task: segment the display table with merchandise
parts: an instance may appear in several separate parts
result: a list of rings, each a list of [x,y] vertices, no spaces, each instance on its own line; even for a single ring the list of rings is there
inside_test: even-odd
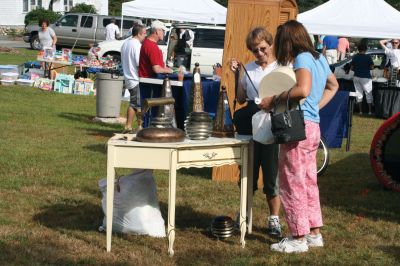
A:
[[[42,62],[44,62],[44,77],[47,78],[51,78],[51,71],[57,69],[72,65],[72,63],[68,61],[64,61],[52,59],[48,59],[40,58],[38,56],[37,61]],[[53,64],[56,64],[60,66],[53,67]]]
[[[386,119],[394,114],[400,111],[400,87],[385,86],[383,83],[377,82],[373,82],[373,108],[375,112],[375,117],[382,118]],[[355,92],[353,81],[344,79],[338,79],[339,85],[340,90]],[[364,96],[363,101],[363,111],[367,110],[366,100]],[[356,105],[355,108],[359,108]]]
[[[349,101],[349,92],[339,91],[328,105],[320,111],[321,121],[321,134],[325,139],[329,148],[341,147],[343,138],[348,137],[349,117],[348,107]],[[178,75],[174,74],[169,76],[171,81],[173,98],[175,98],[175,111],[178,128],[184,129],[184,122],[189,112],[189,106],[192,88],[192,74],[185,75],[182,85],[176,81]],[[214,80],[210,78],[202,77],[202,89],[204,101],[204,111],[208,112],[210,116],[214,116],[216,111],[220,88],[220,81]],[[151,80],[152,84],[161,87],[165,76],[160,74],[158,78],[150,79],[141,79],[141,85],[143,81]],[[146,90],[146,86],[142,86],[140,91]],[[349,148],[349,138],[346,144]],[[141,96],[145,95],[141,92]]]
[[[189,106],[191,93],[193,84],[192,79],[192,74],[185,75],[183,81],[177,80],[177,74],[173,74],[169,76],[171,82],[172,90],[173,97],[175,98],[175,111],[177,123],[178,128],[184,129],[184,122],[189,112]],[[202,89],[204,101],[204,111],[209,113],[212,116],[214,116],[217,108],[217,105],[220,88],[220,82],[210,79],[211,78],[202,77],[201,81],[202,83]],[[140,78],[140,86],[142,101],[144,100],[148,86],[159,86],[159,90],[161,91],[161,89],[165,75],[160,75],[156,78]]]
[[[154,169],[165,170],[169,170],[168,223],[167,221],[168,252],[171,257],[174,253],[173,246],[175,238],[175,225],[176,173],[177,169],[194,167],[198,168],[237,164],[241,165],[240,198],[240,233],[241,231],[240,244],[243,249],[245,245],[246,221],[245,217],[247,201],[248,177],[248,147],[249,141],[230,138],[210,138],[206,140],[192,140],[186,139],[182,142],[168,143],[153,143],[139,142],[134,140],[134,135],[129,135],[117,134],[108,141],[107,146],[107,202],[106,215],[107,219],[106,238],[106,248],[109,253],[111,249],[112,226],[115,173],[116,168]]]

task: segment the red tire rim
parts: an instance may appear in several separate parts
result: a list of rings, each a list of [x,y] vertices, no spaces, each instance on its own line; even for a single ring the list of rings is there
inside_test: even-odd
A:
[[[380,183],[381,183],[387,188],[395,191],[400,192],[400,120],[400,112],[398,112],[383,123],[380,128],[376,132],[371,144],[370,155],[370,159],[373,170]]]

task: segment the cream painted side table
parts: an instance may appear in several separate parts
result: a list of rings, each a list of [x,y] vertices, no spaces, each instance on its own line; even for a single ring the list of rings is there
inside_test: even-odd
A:
[[[171,257],[174,254],[173,247],[175,236],[175,210],[176,188],[176,169],[183,168],[197,167],[197,168],[218,166],[237,163],[241,166],[240,213],[240,227],[241,235],[240,242],[243,249],[245,245],[246,222],[247,186],[248,146],[249,140],[241,140],[230,138],[211,138],[201,141],[187,140],[177,143],[146,143],[123,139],[124,135],[117,135],[108,140],[107,165],[107,194],[106,203],[107,207],[106,214],[107,219],[106,238],[106,246],[108,253],[111,249],[112,225],[115,173],[115,168],[127,168],[156,169],[169,170],[169,185],[167,233],[169,244],[168,252]]]

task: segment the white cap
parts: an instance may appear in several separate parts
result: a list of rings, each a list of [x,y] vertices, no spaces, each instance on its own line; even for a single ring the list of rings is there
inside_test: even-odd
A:
[[[154,29],[161,29],[165,31],[167,31],[167,28],[164,23],[158,20],[156,20],[151,23],[151,28]]]

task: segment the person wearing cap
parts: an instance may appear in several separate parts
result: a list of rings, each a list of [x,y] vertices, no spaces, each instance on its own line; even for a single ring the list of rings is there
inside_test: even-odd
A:
[[[139,63],[139,78],[156,78],[158,74],[169,74],[174,73],[172,69],[165,66],[163,59],[162,52],[156,43],[163,40],[165,32],[167,31],[167,27],[160,20],[154,20],[151,25],[151,32],[149,36],[144,40],[141,47]],[[161,91],[160,86],[147,83],[140,83],[140,89],[142,100],[149,98],[156,98],[161,96]],[[148,127],[148,115],[146,112],[144,122],[144,127]],[[151,113],[155,116],[155,111]]]
[[[114,40],[119,38],[120,36],[120,32],[119,27],[115,24],[116,22],[115,18],[112,18],[109,24],[106,26],[105,30],[104,34],[105,32],[106,41]]]
[[[380,44],[385,51],[385,53],[390,61],[391,65],[396,68],[400,68],[400,54],[399,43],[399,39],[393,39],[391,40],[382,40],[381,39]],[[386,44],[390,42],[392,44],[392,48],[388,48]]]

